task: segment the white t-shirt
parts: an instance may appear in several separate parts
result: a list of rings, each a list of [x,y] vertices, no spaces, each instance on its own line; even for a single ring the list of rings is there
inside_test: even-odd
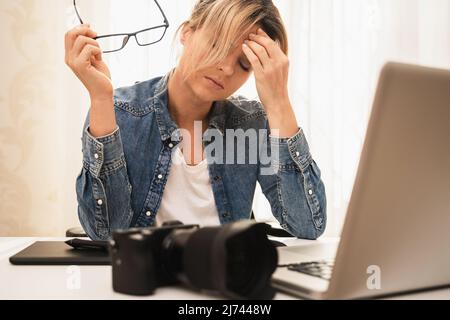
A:
[[[161,202],[160,207],[156,216],[156,226],[160,226],[164,222],[174,220],[178,220],[185,224],[198,224],[201,226],[219,226],[220,222],[209,177],[207,159],[194,166],[189,166],[186,162],[182,152],[178,146],[173,152],[172,164]]]

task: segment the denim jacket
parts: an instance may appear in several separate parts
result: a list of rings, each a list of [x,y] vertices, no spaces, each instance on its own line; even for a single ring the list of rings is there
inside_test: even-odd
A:
[[[108,239],[114,230],[135,227],[146,227],[154,225],[170,169],[173,149],[183,140],[180,131],[168,112],[168,85],[170,71],[167,75],[114,90],[114,105],[117,127],[111,135],[94,138],[89,131],[89,112],[84,126],[82,137],[83,167],[76,180],[79,222],[91,239]],[[259,142],[270,150],[277,150],[276,161],[262,163],[260,156],[253,162],[230,163],[223,161],[212,161],[212,153],[207,157],[210,180],[220,222],[223,224],[251,217],[252,203],[257,181],[271,206],[272,213],[286,231],[299,238],[316,239],[324,232],[326,224],[326,196],[320,170],[310,154],[309,147],[302,129],[290,139],[271,137],[265,112],[260,102],[249,100],[241,96],[232,96],[226,100],[213,103],[209,118],[209,128],[203,139],[205,150],[212,141],[212,136],[219,137],[226,154],[243,143],[227,139],[229,130],[256,130],[265,129],[269,133],[262,137],[258,135]],[[214,159],[225,157],[223,153],[217,152]]]

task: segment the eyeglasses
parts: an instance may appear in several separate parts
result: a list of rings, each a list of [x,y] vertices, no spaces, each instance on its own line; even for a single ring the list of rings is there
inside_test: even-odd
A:
[[[103,53],[110,53],[119,51],[123,49],[126,45],[131,37],[135,37],[136,42],[140,46],[146,46],[154,44],[162,40],[169,26],[169,23],[166,16],[158,2],[155,0],[154,1],[162,15],[164,19],[164,24],[149,28],[138,31],[134,33],[128,33],[114,34],[104,35],[98,36],[94,38],[99,44],[102,49]],[[79,14],[76,4],[76,0],[72,0],[74,5],[76,14],[81,24],[84,24]]]

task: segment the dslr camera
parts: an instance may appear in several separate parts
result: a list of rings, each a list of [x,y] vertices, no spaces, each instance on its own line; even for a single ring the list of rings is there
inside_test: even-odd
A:
[[[197,291],[205,291],[218,294],[233,299],[272,299],[276,292],[270,284],[271,277],[277,266],[278,258],[276,248],[267,237],[270,226],[264,223],[257,223],[245,220],[218,227],[205,227],[201,228],[197,225],[185,225],[178,221],[167,223],[160,227],[120,230],[114,232],[109,243],[109,249],[112,260],[113,289],[117,292],[134,295],[152,295],[158,287],[182,284]]]

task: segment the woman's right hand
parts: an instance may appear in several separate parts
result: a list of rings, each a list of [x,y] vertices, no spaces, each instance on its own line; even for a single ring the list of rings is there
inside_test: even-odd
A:
[[[90,28],[89,24],[82,24],[68,31],[65,36],[65,62],[71,69],[87,89],[90,95],[91,100],[112,100],[114,91],[109,69],[102,57],[102,51],[98,42],[94,38],[98,35]]]

